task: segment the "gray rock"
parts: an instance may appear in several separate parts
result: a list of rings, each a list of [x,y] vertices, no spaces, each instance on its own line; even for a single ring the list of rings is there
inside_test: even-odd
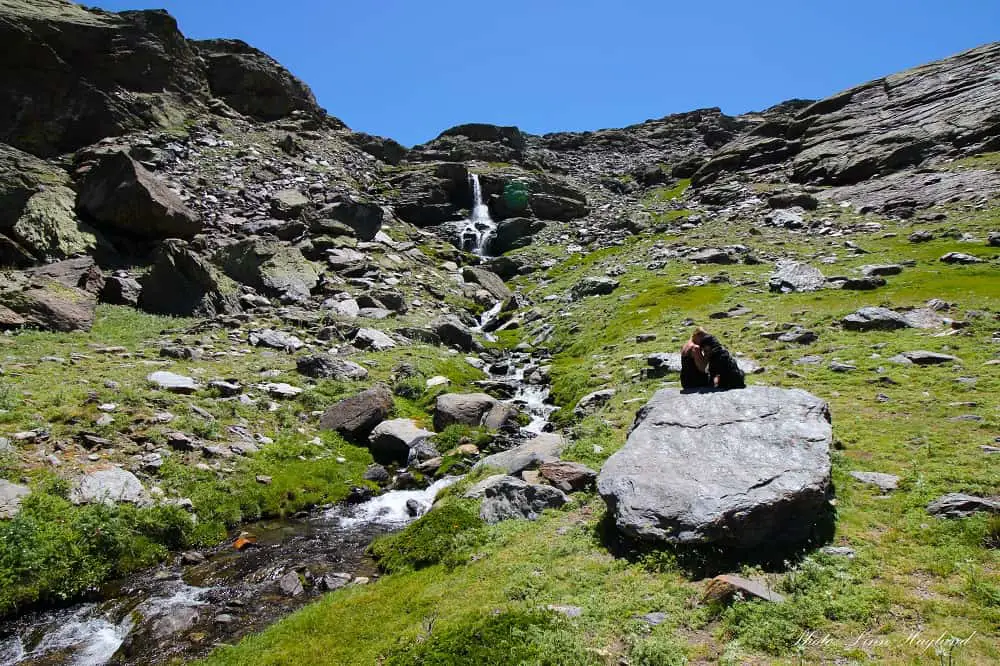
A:
[[[368,467],[363,475],[364,480],[372,481],[381,485],[388,483],[390,479],[389,473],[383,465],[379,464],[373,464]]]
[[[946,518],[964,518],[978,512],[995,513],[1000,513],[1000,500],[959,493],[949,493],[935,500],[927,506],[927,510],[930,514]]]
[[[161,640],[191,629],[200,619],[200,612],[194,606],[176,606],[168,609],[160,615],[156,616],[152,623],[150,631],[153,637]]]
[[[934,236],[932,232],[925,230],[918,230],[909,235],[908,240],[913,243],[920,243],[927,242],[933,240]]]
[[[364,328],[360,328],[355,335],[351,343],[360,349],[366,349],[376,351],[383,351],[395,347],[396,343],[388,335],[377,329]]]
[[[298,350],[305,346],[303,342],[297,337],[291,334],[271,329],[264,329],[259,331],[253,331],[249,333],[248,338],[251,345],[258,346],[264,346],[289,352],[293,352]]]
[[[615,389],[602,389],[588,394],[582,397],[574,408],[574,415],[578,418],[582,418],[595,412],[610,401],[610,400],[616,393]]]
[[[145,490],[138,478],[129,471],[118,468],[109,468],[88,473],[79,478],[70,492],[69,499],[75,504],[100,503],[110,504],[119,503],[145,504],[148,500]]]
[[[876,486],[884,493],[888,493],[898,488],[899,477],[894,475],[876,472],[853,471],[849,474],[855,479],[862,483]]]
[[[320,418],[320,428],[328,430],[334,430],[352,442],[364,442],[377,425],[387,418],[393,407],[393,396],[388,387],[383,384],[377,384],[372,388],[340,401],[328,408]]]
[[[772,292],[786,293],[795,292],[808,292],[823,289],[826,285],[826,280],[821,271],[809,265],[796,262],[786,262],[779,265],[777,270],[770,278],[769,287]]]
[[[466,326],[455,315],[444,315],[431,322],[430,329],[444,344],[456,347],[464,352],[473,351],[476,347],[471,330]]]
[[[872,276],[866,276],[862,277],[854,277],[832,278],[828,282],[833,287],[846,290],[863,291],[870,291],[885,286],[887,283],[884,278]]]
[[[836,557],[845,557],[852,560],[855,556],[855,552],[853,548],[842,546],[825,546],[820,551],[825,554]]]
[[[805,225],[801,212],[792,210],[777,210],[770,213],[765,217],[765,221],[774,226],[789,229],[802,229]]]
[[[890,276],[900,274],[903,270],[903,266],[896,264],[889,264],[885,265],[866,265],[861,267],[862,274],[866,276]]]
[[[408,466],[419,465],[417,466],[426,465],[435,469],[440,466],[440,462],[434,465],[428,461],[436,461],[441,461],[440,454],[436,448],[427,440],[421,440],[416,442],[410,447],[408,457],[406,463]]]
[[[857,370],[857,366],[853,364],[837,361],[831,361],[828,367],[831,371],[839,373],[844,373],[851,372]]]
[[[846,330],[861,331],[870,331],[875,330],[886,331],[912,327],[911,322],[904,316],[894,311],[881,307],[864,307],[842,319],[841,323]]]
[[[319,354],[298,358],[296,366],[298,372],[309,377],[327,379],[334,379],[339,381],[352,380],[362,380],[368,377],[368,370],[362,366],[354,362],[324,354]]]
[[[271,214],[280,220],[288,220],[298,218],[310,203],[309,199],[299,191],[290,189],[276,192],[270,198]]]
[[[735,263],[735,259],[728,251],[717,248],[706,248],[694,252],[686,256],[688,260],[696,264],[719,264],[726,265]]]
[[[899,355],[916,365],[929,365],[960,362],[958,358],[952,355],[928,351],[918,350],[914,351],[904,352]]]
[[[467,499],[480,499],[484,497],[487,489],[500,484],[512,476],[507,474],[496,474],[485,478],[475,484],[464,493],[463,497]]]
[[[619,281],[608,277],[597,276],[595,277],[585,277],[574,285],[571,291],[571,296],[574,301],[580,300],[585,297],[597,295],[606,295],[611,293],[620,286]]]
[[[504,300],[510,298],[512,294],[511,290],[506,286],[501,278],[491,271],[476,267],[467,267],[462,268],[462,276],[466,281],[480,285],[493,296],[496,300]]]
[[[433,420],[435,430],[439,432],[453,424],[460,424],[474,427],[482,425],[483,419],[498,402],[496,399],[484,393],[461,394],[449,393],[437,396]]]
[[[559,457],[566,445],[565,441],[560,435],[553,433],[541,433],[534,438],[506,451],[493,454],[482,459],[476,464],[475,468],[488,467],[504,470],[508,475],[516,475],[525,470],[536,468],[545,463],[558,461]]]
[[[22,499],[30,493],[30,488],[0,478],[0,520],[14,518],[19,512]]]
[[[296,247],[274,240],[253,237],[222,247],[214,256],[227,276],[238,282],[252,287],[260,293],[277,298],[286,303],[306,301],[319,282],[319,272],[316,266],[307,260]]]
[[[188,42],[201,57],[211,96],[224,100],[227,105],[240,113],[265,121],[278,120],[298,111],[313,115],[322,113],[312,93],[308,87],[268,55],[240,40],[228,39],[214,39]]]
[[[158,387],[160,389],[175,393],[186,394],[194,393],[199,387],[196,381],[192,378],[166,371],[159,371],[151,373],[147,376],[147,380]]]
[[[799,542],[811,536],[818,525],[828,517],[828,495],[831,489],[829,448],[832,440],[827,403],[803,391],[754,386],[738,391],[685,394],[675,389],[659,390],[637,416],[636,423],[624,447],[609,458],[598,476],[598,487],[619,530],[633,538],[654,542],[715,544],[738,549]]]
[[[776,603],[783,603],[786,599],[781,595],[762,583],[731,574],[718,575],[710,581],[704,595],[704,601],[727,604],[733,601],[737,596],[747,599],[756,599]]]
[[[287,571],[277,582],[278,588],[284,595],[293,597],[298,596],[304,593],[304,589],[300,578],[297,572],[293,571]]]
[[[419,428],[412,419],[393,419],[384,421],[376,426],[369,436],[369,448],[376,460],[387,462],[396,462],[402,465],[406,465],[410,457],[411,451],[415,446],[433,436],[433,432]]]
[[[536,520],[545,509],[558,508],[569,500],[563,492],[550,486],[530,484],[507,475],[485,488],[483,501],[480,510],[480,518],[486,522],[492,524],[509,519],[523,519]]]
[[[1000,247],[1000,232],[989,232],[987,239],[987,245],[994,247]]]
[[[983,263],[984,260],[974,256],[965,253],[955,252],[949,252],[940,258],[940,262],[951,264],[974,264]]]
[[[129,276],[108,276],[105,285],[100,294],[100,299],[102,302],[116,305],[125,305],[133,307],[137,307],[139,302],[140,295],[142,287],[137,280]]]
[[[33,271],[0,273],[0,329],[15,329],[24,326],[60,332],[89,331],[93,325],[97,300],[92,293]]]

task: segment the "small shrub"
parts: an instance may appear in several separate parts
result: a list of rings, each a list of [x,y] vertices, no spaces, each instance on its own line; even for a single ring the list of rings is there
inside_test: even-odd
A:
[[[435,508],[400,532],[380,538],[371,545],[370,551],[378,560],[381,568],[390,573],[422,568],[447,560],[449,564],[455,565],[461,560],[456,556],[459,551],[465,552],[476,544],[475,535],[466,533],[479,531],[483,526],[472,502],[452,501]]]
[[[470,618],[458,624],[430,632],[429,636],[405,643],[385,656],[383,663],[387,666],[455,666],[467,664],[486,666],[505,666],[517,664],[583,666],[602,663],[593,653],[588,652],[571,626],[570,621],[551,612],[536,610],[516,610]]]

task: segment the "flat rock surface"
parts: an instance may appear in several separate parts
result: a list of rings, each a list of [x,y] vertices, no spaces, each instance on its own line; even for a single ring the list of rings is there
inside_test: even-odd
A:
[[[560,435],[552,433],[543,433],[512,449],[487,456],[477,463],[476,467],[494,467],[503,470],[509,474],[517,474],[527,469],[535,468],[544,463],[556,461],[566,445],[564,440]]]
[[[120,502],[138,504],[144,503],[147,498],[145,490],[138,478],[129,471],[114,467],[106,469],[94,471],[80,477],[70,492],[69,499],[76,504],[99,503],[111,504]]]
[[[826,518],[831,468],[829,453],[832,437],[827,403],[803,391],[760,386],[724,392],[684,393],[672,388],[658,391],[637,416],[636,423],[624,447],[609,458],[598,476],[598,487],[620,532],[643,541],[679,543],[711,543],[736,548],[752,548],[775,542],[795,542],[808,538],[817,524]]]

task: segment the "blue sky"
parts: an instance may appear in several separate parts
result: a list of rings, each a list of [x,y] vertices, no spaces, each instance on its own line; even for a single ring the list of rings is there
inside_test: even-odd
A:
[[[696,108],[718,106],[730,114],[762,109],[789,98],[821,98],[856,84],[1000,39],[1000,3],[995,0],[729,0],[672,2],[668,0],[509,0],[502,2],[440,0],[91,0],[87,3],[109,9],[166,8],[176,17],[189,38],[238,37],[269,53],[312,87],[321,105],[355,129],[393,138],[407,145],[428,141],[445,128],[467,122],[511,124],[533,133],[618,127]]]

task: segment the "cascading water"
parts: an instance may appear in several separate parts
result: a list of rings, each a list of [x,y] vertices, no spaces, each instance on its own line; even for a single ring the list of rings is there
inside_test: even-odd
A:
[[[135,663],[150,664],[186,662],[204,655],[215,643],[234,643],[246,634],[260,630],[315,598],[325,586],[316,583],[306,593],[290,596],[276,593],[277,581],[289,571],[307,572],[320,578],[332,571],[334,576],[372,576],[376,570],[364,551],[373,538],[402,528],[429,510],[438,492],[459,479],[445,476],[426,489],[390,491],[358,505],[338,505],[303,520],[266,521],[245,527],[258,537],[256,545],[239,552],[228,546],[220,546],[201,563],[188,566],[169,564],[135,575],[108,590],[104,601],[83,603],[67,608],[38,612],[0,625],[0,665],[66,664],[76,666],[102,666],[109,663]]]
[[[469,173],[469,178],[473,193],[473,206],[471,216],[465,221],[461,233],[461,240],[463,248],[477,255],[485,256],[490,242],[495,235],[497,225],[491,218],[488,207],[483,201],[481,187],[478,174]]]

